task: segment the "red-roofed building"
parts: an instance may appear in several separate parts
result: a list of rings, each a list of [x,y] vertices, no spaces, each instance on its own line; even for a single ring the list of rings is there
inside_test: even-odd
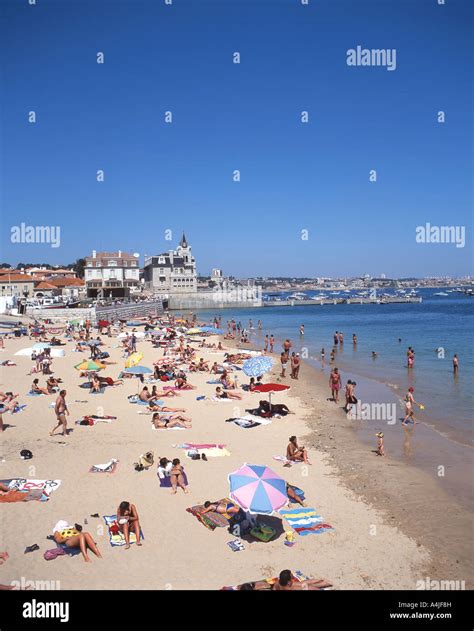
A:
[[[20,273],[16,270],[13,270],[0,274],[0,296],[4,297],[9,296],[15,296],[19,298],[23,297],[30,298],[33,296],[35,279],[29,275]]]

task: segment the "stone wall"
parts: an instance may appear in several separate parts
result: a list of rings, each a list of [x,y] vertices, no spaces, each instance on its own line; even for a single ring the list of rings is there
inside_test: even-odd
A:
[[[236,290],[234,291],[206,291],[193,293],[173,294],[169,294],[168,305],[169,310],[187,311],[191,311],[203,309],[223,309],[227,308],[231,309],[261,307],[262,305],[261,297],[257,294],[253,295],[245,290]]]

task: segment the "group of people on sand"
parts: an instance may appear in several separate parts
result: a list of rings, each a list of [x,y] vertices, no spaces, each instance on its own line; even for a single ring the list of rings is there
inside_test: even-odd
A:
[[[280,572],[277,582],[261,581],[250,582],[239,585],[237,589],[241,591],[257,591],[261,590],[284,591],[296,591],[319,590],[332,587],[332,583],[324,579],[316,579],[310,578],[302,580],[299,580],[293,576],[292,571],[287,569]]]

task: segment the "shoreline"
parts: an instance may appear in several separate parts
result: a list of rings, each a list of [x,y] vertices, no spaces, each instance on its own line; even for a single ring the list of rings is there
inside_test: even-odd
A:
[[[307,359],[303,359],[298,381],[277,377],[276,381],[290,385],[289,398],[300,398],[311,408],[305,417],[308,433],[304,437],[304,441],[318,451],[327,455],[335,467],[344,487],[355,493],[367,504],[383,514],[384,523],[395,526],[430,552],[430,559],[427,563],[425,576],[438,580],[465,580],[467,590],[474,586],[474,575],[472,569],[472,546],[469,534],[472,528],[472,512],[440,487],[436,479],[420,467],[406,462],[390,454],[390,443],[385,443],[387,455],[383,458],[376,457],[374,431],[387,431],[385,421],[374,423],[373,427],[357,427],[352,420],[348,419],[341,406],[329,401],[328,376],[326,371],[319,370]],[[449,528],[439,527],[441,509],[444,515],[449,514]],[[420,422],[424,429],[436,434],[436,439],[452,441],[432,428]],[[244,346],[238,344],[239,349],[262,350],[252,342]],[[278,353],[274,353],[275,366],[279,374]],[[284,341],[275,338],[275,349]],[[389,389],[388,383],[376,382],[382,386]],[[393,429],[400,431],[400,425],[396,424]],[[473,499],[471,494],[469,498],[471,505]]]

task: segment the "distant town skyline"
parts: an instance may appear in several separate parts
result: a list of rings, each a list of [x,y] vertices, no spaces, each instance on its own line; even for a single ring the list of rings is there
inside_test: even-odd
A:
[[[119,250],[151,256],[174,247],[185,229],[201,275],[220,267],[226,276],[358,276],[383,272],[389,277],[464,276],[472,273],[472,134],[471,3],[453,0],[441,6],[431,0],[400,4],[397,0],[379,2],[343,0],[325,3],[182,1],[171,6],[156,2],[120,2],[111,11],[109,3],[87,0],[77,3],[6,4],[1,28],[1,48],[9,54],[4,74],[1,260],[13,262],[44,261],[62,265],[90,255],[93,250]],[[362,66],[363,48],[396,51],[387,67]],[[463,231],[463,241],[433,242],[425,225]],[[51,230],[48,243],[27,243],[21,225]],[[348,65],[348,51],[358,51]]]

